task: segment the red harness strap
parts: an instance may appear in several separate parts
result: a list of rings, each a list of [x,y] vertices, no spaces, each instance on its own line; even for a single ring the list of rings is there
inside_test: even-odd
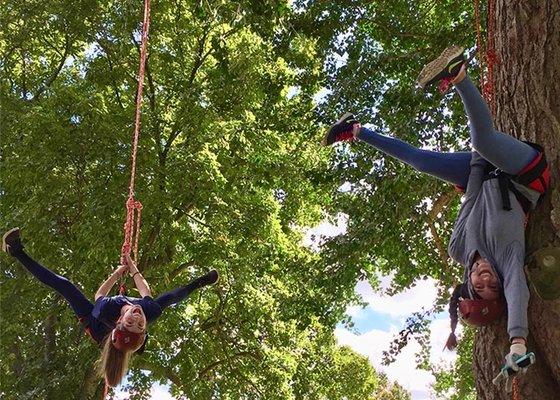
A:
[[[547,163],[546,159],[539,145],[531,144],[534,146],[538,146],[541,151],[535,159],[520,172],[517,176],[513,178],[514,181],[530,188],[542,194],[546,191],[550,183],[550,168]]]

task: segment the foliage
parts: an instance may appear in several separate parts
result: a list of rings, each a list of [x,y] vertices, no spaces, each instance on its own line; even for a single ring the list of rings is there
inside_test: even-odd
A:
[[[356,301],[353,288],[360,271],[326,266],[322,255],[301,246],[304,231],[321,221],[340,180],[328,169],[330,152],[317,146],[321,135],[313,98],[322,85],[326,48],[338,31],[310,31],[307,21],[315,10],[301,11],[284,1],[199,2],[176,0],[153,3],[136,195],[144,204],[140,267],[156,294],[186,282],[212,266],[221,272],[220,284],[167,311],[151,329],[147,353],[134,359],[130,376],[132,399],[146,399],[153,382],[170,382],[173,394],[180,398],[220,399],[362,398],[406,399],[409,395],[374,372],[367,360],[335,344],[332,328],[342,319],[347,305]],[[91,295],[119,258],[136,88],[141,2],[62,1],[56,2],[8,1],[2,6],[1,79],[0,228],[20,226],[29,253]],[[1,391],[7,399],[99,398],[102,387],[92,367],[99,351],[86,339],[62,298],[33,280],[23,268],[4,255],[1,259]]]
[[[462,337],[457,349],[458,356],[456,364],[449,369],[442,366],[433,366],[432,371],[436,379],[436,384],[432,387],[438,399],[455,400],[476,400],[476,394],[472,366],[473,343],[475,330],[471,327],[465,326]]]

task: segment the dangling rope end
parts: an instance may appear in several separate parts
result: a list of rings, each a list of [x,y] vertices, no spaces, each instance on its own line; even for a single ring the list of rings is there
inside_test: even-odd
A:
[[[119,287],[119,295],[124,295],[122,296],[126,295],[127,291],[126,287],[124,283],[121,283]]]

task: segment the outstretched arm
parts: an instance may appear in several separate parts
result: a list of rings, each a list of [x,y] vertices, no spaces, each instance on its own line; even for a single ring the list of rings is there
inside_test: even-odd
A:
[[[125,258],[125,262],[127,265],[130,274],[133,279],[135,285],[139,292],[142,297],[146,297],[147,296],[151,297],[151,291],[149,287],[148,283],[144,278],[131,258],[128,254]]]
[[[95,301],[99,298],[107,295],[114,285],[123,274],[128,270],[128,266],[121,265],[103,282],[97,291],[95,295]]]

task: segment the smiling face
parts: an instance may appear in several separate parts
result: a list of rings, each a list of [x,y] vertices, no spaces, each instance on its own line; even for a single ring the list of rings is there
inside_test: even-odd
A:
[[[146,326],[146,318],[142,308],[138,305],[126,305],[121,308],[121,315],[117,321],[117,325],[122,329],[124,329],[130,332],[139,333],[145,332]]]
[[[472,285],[476,293],[484,300],[495,300],[499,298],[501,292],[500,283],[496,274],[488,261],[480,256],[477,256],[471,270],[470,277]]]

